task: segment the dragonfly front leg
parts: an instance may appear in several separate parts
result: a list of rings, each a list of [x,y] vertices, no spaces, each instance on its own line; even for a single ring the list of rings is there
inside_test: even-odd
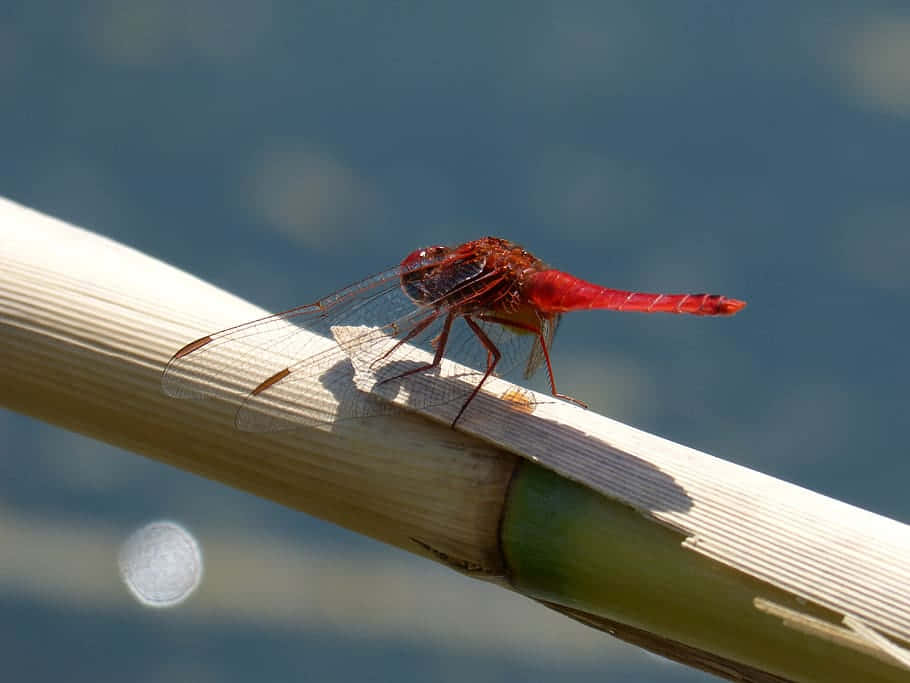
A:
[[[440,334],[437,341],[437,347],[433,361],[395,376],[381,380],[378,384],[383,384],[390,381],[396,380],[437,367],[441,362],[448,339],[451,326],[456,314],[451,312],[446,317]],[[419,323],[401,340],[379,360],[383,360],[405,343],[416,336],[437,319],[440,313],[436,311]]]
[[[371,364],[371,368],[380,361],[384,360],[388,357],[404,344],[411,340],[422,332],[439,317],[441,311],[435,310],[417,324],[400,340],[380,357]]]

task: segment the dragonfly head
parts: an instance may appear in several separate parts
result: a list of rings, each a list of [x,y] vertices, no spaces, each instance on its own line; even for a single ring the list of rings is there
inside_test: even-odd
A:
[[[408,255],[401,263],[401,267],[403,274],[420,268],[421,265],[431,262],[435,262],[441,257],[445,256],[451,249],[445,246],[433,246],[415,250]]]
[[[403,289],[410,299],[420,304],[428,304],[440,297],[438,278],[435,274],[434,267],[439,266],[452,251],[451,247],[443,246],[433,246],[412,251],[401,263],[401,281]]]

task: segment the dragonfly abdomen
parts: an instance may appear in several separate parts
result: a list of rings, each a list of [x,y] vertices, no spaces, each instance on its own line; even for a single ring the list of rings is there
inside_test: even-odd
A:
[[[706,294],[669,294],[638,292],[602,287],[558,270],[546,270],[531,274],[525,285],[524,294],[541,310],[553,313],[595,309],[651,313],[655,312],[700,315],[730,315],[745,307],[745,302],[720,295]]]

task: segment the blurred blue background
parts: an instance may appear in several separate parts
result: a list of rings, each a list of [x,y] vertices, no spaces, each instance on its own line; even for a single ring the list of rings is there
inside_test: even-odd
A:
[[[559,387],[614,418],[900,520],[910,519],[910,463],[897,431],[907,424],[909,268],[910,13],[898,3],[724,2],[217,2],[210,0],[57,3],[13,0],[0,9],[0,194],[136,247],[276,311],[309,301],[396,262],[416,247],[495,235],[517,241],[553,266],[608,286],[657,291],[709,291],[748,300],[749,306],[732,320],[585,312],[565,318],[553,354]],[[298,513],[11,413],[0,413],[0,657],[11,680],[247,681],[252,680],[697,681],[714,679],[644,654],[510,595]],[[206,556],[206,579],[198,594],[175,610],[151,612],[134,604],[116,577],[116,548],[134,527],[163,515],[194,530]]]

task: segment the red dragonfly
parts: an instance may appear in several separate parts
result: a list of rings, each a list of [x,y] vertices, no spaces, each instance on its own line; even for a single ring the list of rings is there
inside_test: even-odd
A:
[[[454,247],[436,246],[413,251],[398,265],[310,304],[208,335],[183,346],[170,360],[162,377],[164,393],[183,399],[217,395],[239,401],[235,425],[247,431],[269,431],[389,412],[386,402],[364,396],[354,385],[352,372],[369,372],[377,383],[402,382],[421,372],[440,376],[432,391],[415,399],[423,406],[464,399],[452,425],[457,423],[488,377],[522,366],[526,378],[545,365],[552,396],[579,402],[557,392],[549,351],[562,313],[592,309],[644,312],[685,313],[696,315],[732,315],[744,307],[746,302],[712,294],[657,294],[617,290],[596,285],[547,266],[523,248],[502,238],[486,237]],[[338,404],[329,413],[307,405],[314,380],[333,392]],[[444,357],[479,370],[446,375]],[[337,332],[345,329],[356,330],[341,341]]]

